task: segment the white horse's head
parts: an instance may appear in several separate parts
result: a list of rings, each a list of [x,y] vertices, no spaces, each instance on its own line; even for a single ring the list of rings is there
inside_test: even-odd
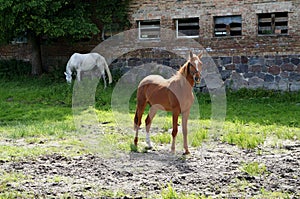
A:
[[[65,72],[63,73],[66,75],[66,79],[67,83],[71,84],[72,80],[72,74]]]

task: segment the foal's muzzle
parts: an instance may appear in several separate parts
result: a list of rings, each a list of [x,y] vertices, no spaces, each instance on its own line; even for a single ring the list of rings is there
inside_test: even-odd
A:
[[[195,83],[200,83],[201,77],[199,76],[194,76],[194,79]]]
[[[197,72],[191,73],[195,82],[196,83],[200,83],[201,77],[200,73],[198,70]]]

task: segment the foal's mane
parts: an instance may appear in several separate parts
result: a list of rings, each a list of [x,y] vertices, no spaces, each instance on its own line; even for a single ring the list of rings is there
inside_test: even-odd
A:
[[[187,83],[187,79],[186,79],[189,73],[189,66],[190,62],[189,60],[184,64],[182,65],[175,75],[172,76],[170,80],[172,81],[174,80],[179,81],[181,86],[185,85]]]
[[[182,76],[187,77],[189,73],[189,67],[190,61],[188,61],[183,65],[181,66],[178,72],[182,75]]]

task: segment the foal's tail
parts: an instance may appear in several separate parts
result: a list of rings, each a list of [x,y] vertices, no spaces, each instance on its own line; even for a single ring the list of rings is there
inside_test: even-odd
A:
[[[112,82],[112,76],[106,61],[104,61],[105,69],[108,75],[109,80],[109,84],[113,83]]]
[[[141,124],[141,122],[142,116],[146,107],[147,103],[146,97],[144,92],[145,92],[143,87],[139,87],[137,91],[137,103],[135,115],[134,120],[134,130],[138,130]]]

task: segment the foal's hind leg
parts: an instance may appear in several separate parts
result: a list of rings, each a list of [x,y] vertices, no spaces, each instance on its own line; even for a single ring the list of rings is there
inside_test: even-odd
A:
[[[152,121],[157,111],[157,108],[155,106],[151,106],[149,113],[145,121],[146,127],[146,143],[148,144],[148,148],[151,149],[152,147],[150,139],[150,129]]]
[[[172,127],[173,125],[172,133],[172,137],[171,152],[174,153],[175,153],[176,135],[177,137],[178,127],[178,119],[180,112],[179,114],[179,110],[178,112],[173,112],[172,119]]]

